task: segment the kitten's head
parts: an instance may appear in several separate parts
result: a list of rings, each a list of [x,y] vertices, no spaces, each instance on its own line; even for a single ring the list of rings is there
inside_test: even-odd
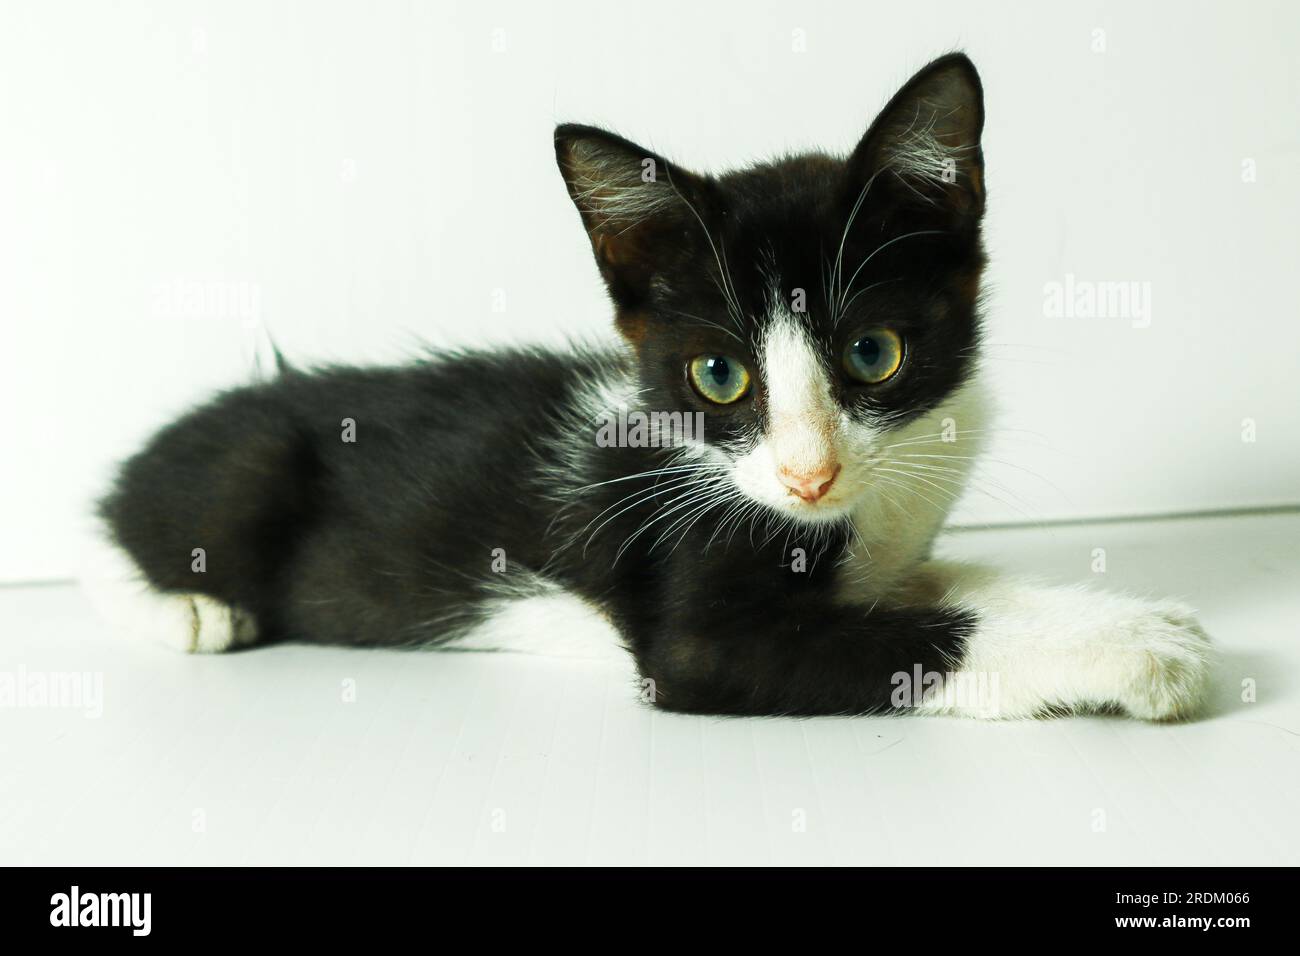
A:
[[[881,449],[898,440],[903,429],[950,398],[969,373],[977,336],[976,301],[984,258],[979,237],[985,190],[980,139],[984,118],[980,79],[967,57],[953,53],[926,66],[893,97],[846,160],[816,153],[791,157],[720,176],[697,175],[616,135],[590,127],[563,124],[555,133],[558,160],[615,306],[617,326],[638,354],[645,408],[705,412],[704,442],[694,450],[721,463],[743,494],[799,521],[818,522],[842,518],[863,494]]]

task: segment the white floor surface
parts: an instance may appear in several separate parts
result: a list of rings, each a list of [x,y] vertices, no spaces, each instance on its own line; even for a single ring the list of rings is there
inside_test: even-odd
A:
[[[0,673],[102,675],[102,715],[73,707],[0,706],[0,864],[822,864],[1297,864],[1300,854],[1300,513],[959,532],[945,538],[941,551],[1071,581],[1182,597],[1197,606],[1220,651],[1212,709],[1193,724],[1149,725],[1109,716],[1009,723],[914,718],[775,720],[704,719],[656,712],[636,701],[629,665],[500,654],[400,652],[283,646],[223,656],[191,656],[110,641],[75,585],[0,588]],[[1092,573],[1095,548],[1105,548],[1107,572]]]

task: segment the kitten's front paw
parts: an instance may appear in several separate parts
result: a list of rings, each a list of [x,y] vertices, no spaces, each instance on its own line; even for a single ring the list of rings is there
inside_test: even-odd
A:
[[[1162,602],[1119,624],[1117,630],[1125,651],[1117,657],[1116,664],[1122,670],[1117,675],[1118,702],[1129,715],[1146,720],[1175,720],[1193,715],[1203,702],[1208,683],[1211,659],[1211,643],[1190,609],[1172,602]]]

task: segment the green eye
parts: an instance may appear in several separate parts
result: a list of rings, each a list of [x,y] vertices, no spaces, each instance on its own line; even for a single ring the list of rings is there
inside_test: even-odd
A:
[[[708,401],[718,404],[733,404],[749,393],[751,378],[744,365],[732,358],[718,355],[702,355],[692,360],[688,366],[688,376],[694,388]]]
[[[846,347],[843,359],[844,368],[850,377],[865,384],[879,384],[894,376],[900,368],[903,358],[903,342],[898,334],[888,329],[872,329],[860,335]]]

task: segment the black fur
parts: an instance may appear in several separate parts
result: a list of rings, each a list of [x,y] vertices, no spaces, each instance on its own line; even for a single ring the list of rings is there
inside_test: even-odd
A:
[[[818,155],[796,157],[716,178],[696,176],[609,132],[565,125],[555,132],[558,161],[586,225],[628,348],[560,353],[523,350],[448,355],[399,369],[331,368],[304,373],[284,366],[275,381],[232,390],[168,426],[127,463],[100,509],[115,539],[161,591],[205,593],[253,614],[263,639],[379,645],[428,644],[465,632],[511,582],[545,578],[587,599],[612,618],[663,708],[734,715],[859,713],[888,710],[893,673],[940,669],[960,655],[969,619],[942,608],[842,606],[831,595],[833,563],[848,543],[848,530],[830,525],[772,535],[763,518],[719,536],[715,513],[667,536],[635,533],[665,505],[649,473],[669,460],[665,448],[597,448],[594,422],[580,409],[594,382],[633,376],[644,408],[705,413],[708,441],[725,441],[764,424],[761,381],[749,401],[716,407],[695,394],[682,371],[693,356],[722,350],[750,363],[776,278],[783,295],[798,287],[808,291],[808,325],[831,361],[862,322],[896,327],[907,339],[907,371],[879,388],[841,381],[838,397],[854,413],[897,424],[934,406],[964,380],[977,342],[976,294],[983,257],[978,231],[985,196],[978,138],[983,120],[978,78],[966,58],[956,54],[932,63],[902,90],[847,160]],[[961,100],[963,131],[974,138],[958,181],[932,195],[887,167],[882,155],[912,117],[918,95]],[[616,215],[591,183],[639,170],[649,157],[672,192],[648,214]],[[879,285],[836,324],[825,274],[863,190],[867,196],[844,242],[843,262],[853,269],[890,239],[923,232],[879,251],[857,286]],[[746,327],[727,333],[723,256]],[[803,538],[815,554],[808,574],[790,574],[787,554]],[[492,571],[493,549],[504,549],[507,571]],[[196,547],[207,555],[204,574],[191,570]],[[344,419],[355,421],[355,442],[343,441]],[[625,509],[632,491],[648,492]]]

